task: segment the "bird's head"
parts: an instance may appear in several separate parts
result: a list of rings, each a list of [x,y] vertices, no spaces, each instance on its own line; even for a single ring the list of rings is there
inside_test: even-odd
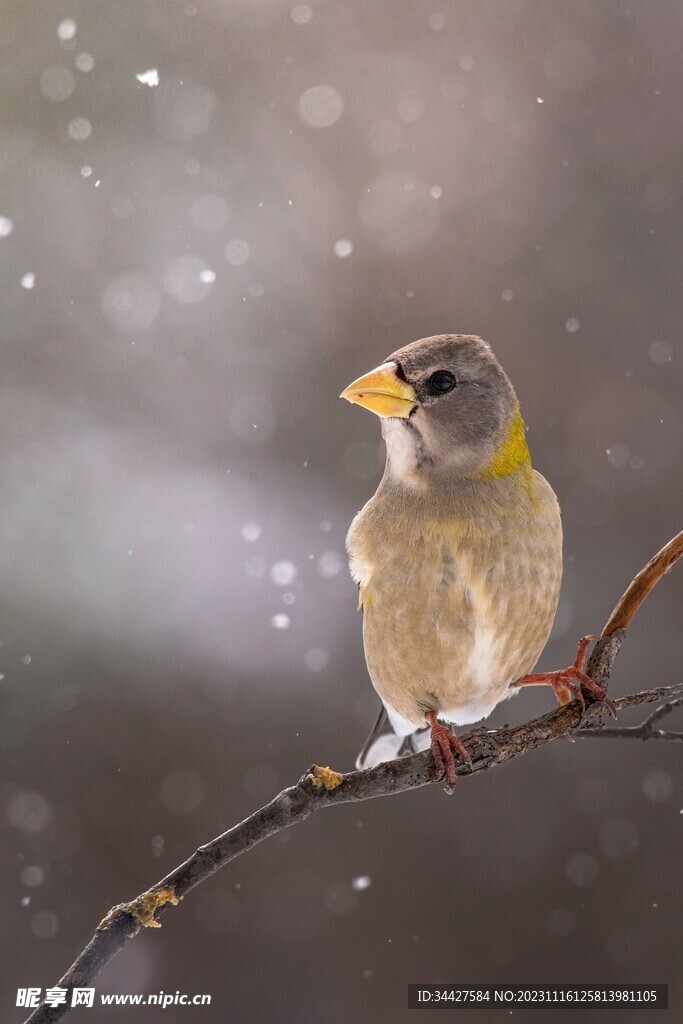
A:
[[[439,335],[414,342],[396,351],[379,367],[356,380],[343,391],[341,396],[380,415],[388,453],[387,470],[390,476],[408,483],[419,484],[441,477],[487,480],[505,476],[531,465],[523,425],[514,388],[487,343],[478,337],[467,335]]]

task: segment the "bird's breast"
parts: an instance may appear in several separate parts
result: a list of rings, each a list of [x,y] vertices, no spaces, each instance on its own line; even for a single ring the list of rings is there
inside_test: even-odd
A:
[[[503,519],[497,516],[438,518],[414,516],[410,522],[386,512],[380,517],[371,514],[367,523],[356,522],[349,535],[352,572],[359,583],[364,616],[364,642],[370,677],[383,700],[403,718],[421,725],[426,711],[435,709],[450,721],[463,724],[481,719],[505,696],[510,684],[531,670],[544,646],[555,614],[561,575],[561,532],[556,505],[542,503],[529,515]]]

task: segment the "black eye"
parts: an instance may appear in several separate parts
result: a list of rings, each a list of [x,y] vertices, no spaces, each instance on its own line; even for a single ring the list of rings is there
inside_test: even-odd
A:
[[[439,395],[445,394],[456,387],[456,379],[450,372],[441,370],[434,373],[429,379],[428,383],[429,389],[432,394]]]

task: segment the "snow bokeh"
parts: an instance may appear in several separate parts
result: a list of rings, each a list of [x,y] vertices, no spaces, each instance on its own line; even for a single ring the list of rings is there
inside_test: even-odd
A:
[[[576,638],[599,628],[633,574],[680,525],[682,431],[679,288],[681,180],[679,9],[667,0],[654,19],[642,4],[414,3],[391,15],[382,4],[209,0],[203,3],[64,5],[33,19],[20,4],[5,14],[3,60],[7,116],[0,126],[0,286],[3,300],[0,458],[3,484],[0,748],[8,763],[0,789],[0,821],[11,868],[2,901],[12,932],[12,975],[40,978],[48,950],[73,952],[109,902],[125,898],[296,779],[313,761],[348,770],[378,710],[364,664],[357,590],[347,574],[344,540],[351,519],[380,482],[384,455],[375,419],[337,399],[343,387],[409,340],[434,333],[468,330],[489,339],[518,389],[534,461],[561,497],[565,535],[565,582],[556,626],[540,667],[567,664]],[[482,783],[460,785],[452,808],[436,790],[351,808],[283,834],[234,865],[184,913],[183,935],[115,961],[106,980],[112,991],[176,989],[179,968],[202,978],[211,941],[207,987],[229,1018],[239,978],[252,982],[249,1020],[271,1022],[285,1004],[301,1006],[300,965],[321,936],[328,953],[312,974],[303,1016],[324,1020],[338,1006],[349,1020],[395,1020],[396,979],[446,977],[558,977],[554,965],[576,966],[576,949],[589,949],[596,975],[673,976],[676,920],[670,895],[682,798],[675,764],[665,749],[557,745]],[[614,675],[617,692],[676,678],[681,586],[674,571],[639,614]],[[549,709],[548,695],[534,691],[499,709],[496,724]],[[457,924],[477,919],[484,904],[491,921],[483,943]]]

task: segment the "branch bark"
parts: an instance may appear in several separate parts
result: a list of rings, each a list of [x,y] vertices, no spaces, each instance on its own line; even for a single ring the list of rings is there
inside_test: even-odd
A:
[[[159,927],[159,917],[215,872],[268,837],[305,820],[315,811],[336,805],[398,794],[440,781],[430,750],[358,771],[342,774],[314,765],[297,782],[239,824],[202,847],[168,875],[132,901],[113,907],[97,927],[93,937],[55,987],[70,991],[75,987],[89,987],[104,967],[143,927]],[[479,774],[567,734],[579,736],[632,737],[643,739],[681,739],[681,734],[664,734],[653,726],[683,701],[683,685],[654,688],[614,700],[618,710],[658,702],[665,702],[636,729],[603,729],[605,705],[591,704],[584,712],[579,701],[574,701],[538,718],[518,726],[489,731],[481,727],[460,738],[472,755],[472,765],[458,764],[457,775],[464,777]],[[633,615],[650,591],[683,553],[683,531],[671,540],[638,574],[622,596],[595,645],[586,673],[606,690],[611,671]],[[52,1006],[42,1003],[27,1019],[26,1024],[54,1024],[70,1011],[68,1003]]]

